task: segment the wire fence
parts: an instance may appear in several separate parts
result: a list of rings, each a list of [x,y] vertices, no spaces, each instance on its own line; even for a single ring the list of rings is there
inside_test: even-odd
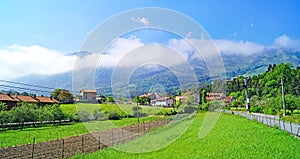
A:
[[[148,122],[117,128],[115,128],[103,131],[90,133],[86,134],[53,140],[45,142],[38,142],[38,136],[32,136],[27,139],[28,143],[24,145],[17,146],[13,146],[0,149],[0,159],[23,158],[67,158],[79,153],[86,153],[93,152],[104,149],[108,147],[116,145],[125,143],[135,139],[154,129],[158,128],[167,124],[171,121],[167,120],[161,120],[159,121]]]
[[[264,124],[272,127],[276,127],[282,130],[286,131],[295,136],[300,137],[300,124],[296,124],[292,122],[283,120],[279,120],[281,119],[277,116],[273,115],[262,114],[256,113],[241,112],[237,111],[222,110],[223,112],[237,115],[253,120],[255,120]]]

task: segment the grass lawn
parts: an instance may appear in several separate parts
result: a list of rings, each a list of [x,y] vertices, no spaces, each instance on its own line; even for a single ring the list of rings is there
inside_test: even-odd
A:
[[[72,158],[86,158],[144,158],[207,158],[300,158],[300,140],[279,129],[269,127],[260,123],[237,116],[229,114],[221,114],[221,115],[216,125],[208,135],[204,138],[199,138],[199,130],[205,116],[205,113],[200,113],[192,122],[187,131],[175,141],[166,147],[152,152],[144,153],[131,153],[118,151],[114,148],[110,148],[90,154],[78,154]],[[173,127],[162,129],[160,133],[151,132],[143,137],[123,145],[116,146],[117,149],[126,150],[126,148],[139,150],[139,148],[155,146],[159,146],[161,137],[159,136],[164,136],[164,140],[168,140],[166,134],[173,132],[184,124],[187,124],[188,121],[182,121],[182,122]]]
[[[33,128],[26,128],[22,130],[6,130],[0,132],[0,148],[5,147],[25,144],[32,143],[34,137],[36,137],[36,142],[41,142],[48,141],[65,137],[74,136],[86,133],[103,130],[120,126],[135,124],[137,123],[137,118],[125,118],[121,120],[103,121],[93,121],[81,123],[67,123],[59,125],[46,124],[42,127]],[[146,117],[140,119],[141,122],[146,121],[158,120],[162,117]]]
[[[114,111],[120,113],[124,112],[124,113],[133,115],[132,114],[134,113],[133,108],[137,107],[135,106],[137,105],[119,104],[120,105],[114,104],[91,104],[80,103],[76,104],[62,104],[61,107],[64,112],[73,113],[74,115],[77,111],[84,110],[90,113],[94,113],[92,112],[97,109],[101,109],[104,113],[107,112]],[[144,106],[138,105],[142,108],[141,112],[150,115],[152,115],[156,114],[159,110],[163,110],[172,109],[170,108],[155,107],[149,106]]]

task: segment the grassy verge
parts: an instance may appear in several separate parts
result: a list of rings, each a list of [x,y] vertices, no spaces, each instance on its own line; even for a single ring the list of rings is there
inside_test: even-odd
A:
[[[199,130],[205,116],[206,114],[202,113],[197,116],[188,129],[182,136],[168,146],[158,150],[146,153],[134,153],[122,152],[112,148],[110,148],[90,154],[80,154],[72,158],[129,158],[197,158],[300,158],[300,153],[295,153],[299,151],[300,143],[299,139],[292,136],[285,132],[275,128],[271,128],[255,121],[249,120],[241,117],[228,114],[221,114],[221,115],[217,123],[210,133],[204,138],[199,138]],[[122,146],[130,147],[135,141],[129,143]],[[171,129],[166,129],[163,131],[171,131]],[[137,140],[143,140],[143,138]],[[150,142],[146,144],[151,144]]]
[[[137,118],[125,118],[121,120],[105,121],[93,121],[81,123],[66,123],[58,125],[47,124],[41,127],[35,128],[26,128],[22,130],[8,130],[0,132],[0,148],[5,147],[25,144],[32,143],[34,136],[36,141],[37,142],[41,142],[53,140],[66,137],[74,136],[91,132],[98,131],[121,126],[129,125],[137,123]],[[144,122],[156,120],[160,120],[162,117],[146,117],[140,119],[140,122]]]

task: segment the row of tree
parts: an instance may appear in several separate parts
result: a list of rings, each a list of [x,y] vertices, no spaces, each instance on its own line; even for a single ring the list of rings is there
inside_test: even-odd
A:
[[[26,122],[32,122],[34,125],[34,122],[39,122],[37,123],[41,124],[45,121],[48,121],[63,120],[68,118],[68,116],[62,112],[62,111],[58,104],[50,105],[52,106],[48,105],[41,107],[39,107],[35,104],[31,104],[23,102],[24,103],[19,103],[9,111],[6,110],[6,104],[1,102],[0,103],[0,123],[2,127],[4,123],[18,123],[18,124],[22,129]]]
[[[260,112],[270,114],[282,114],[283,102],[281,97],[282,93],[282,87],[281,78],[284,85],[285,101],[287,109],[292,113],[296,109],[300,109],[300,67],[294,68],[289,64],[280,63],[279,65],[269,65],[267,71],[261,74],[250,77],[246,77],[240,76],[227,83],[226,91],[227,95],[234,96],[235,100],[232,104],[233,107],[245,106],[246,99],[245,96],[245,91],[246,85],[248,88],[248,94],[250,98],[250,104],[252,108],[251,110],[256,112]]]

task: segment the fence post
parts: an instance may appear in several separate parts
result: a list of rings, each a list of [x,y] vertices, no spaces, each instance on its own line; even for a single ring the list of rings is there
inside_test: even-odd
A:
[[[143,120],[144,133],[145,135],[145,131],[146,127],[145,129],[145,124]]]
[[[35,143],[36,137],[34,135],[32,146],[32,154],[31,158],[33,159],[34,157]]]
[[[84,150],[84,136],[82,136],[81,144],[82,142],[81,146],[81,150],[83,154]]]
[[[123,129],[123,126],[121,131],[122,135],[122,142],[124,145],[125,141]]]
[[[113,132],[113,128],[112,130],[111,133],[112,131],[111,135],[112,137],[112,141],[111,146],[115,145],[114,144],[114,139]]]
[[[293,133],[292,128],[292,124],[290,120],[290,128],[292,135]]]
[[[101,143],[100,138],[101,140],[100,135],[100,133],[98,133],[98,148],[100,151],[101,147]]]
[[[299,135],[300,123],[297,129],[297,136],[299,136]]]
[[[283,119],[283,130],[285,130],[285,121]]]
[[[62,158],[64,158],[64,137],[62,140]]]

